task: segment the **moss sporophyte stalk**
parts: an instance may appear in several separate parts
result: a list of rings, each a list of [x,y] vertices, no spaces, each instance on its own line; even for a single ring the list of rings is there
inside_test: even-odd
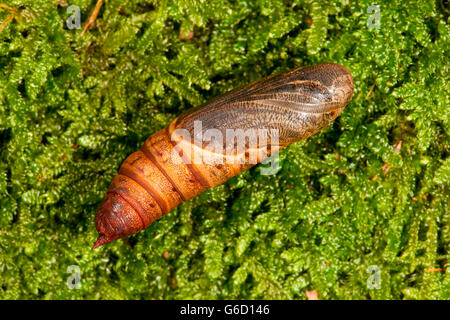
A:
[[[450,279],[447,265],[450,233],[448,200],[450,168],[448,59],[449,51],[448,9],[444,1],[386,1],[368,2],[211,0],[206,2],[105,0],[92,20],[96,7],[93,1],[0,0],[0,298],[5,299],[257,299],[450,299]],[[94,216],[112,179],[127,156],[141,148],[148,136],[168,126],[176,117],[229,91],[272,74],[327,62],[345,66],[353,75],[355,91],[351,101],[333,123],[314,136],[284,148],[279,154],[279,171],[274,175],[261,175],[261,164],[183,203],[138,234],[91,251],[96,235]],[[88,21],[93,21],[82,35]]]

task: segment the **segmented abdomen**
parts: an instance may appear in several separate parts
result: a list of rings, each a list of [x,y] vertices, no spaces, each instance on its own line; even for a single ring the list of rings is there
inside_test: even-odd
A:
[[[148,138],[140,150],[128,156],[120,168],[118,174],[113,180],[107,192],[107,197],[100,207],[96,217],[96,226],[100,235],[93,248],[117,239],[136,233],[148,227],[151,223],[177,206],[180,202],[191,199],[207,189],[222,183],[241,171],[240,166],[231,164],[195,164],[194,160],[187,156],[193,153],[183,151],[183,144],[175,144],[169,135],[169,129],[164,129],[154,134]]]

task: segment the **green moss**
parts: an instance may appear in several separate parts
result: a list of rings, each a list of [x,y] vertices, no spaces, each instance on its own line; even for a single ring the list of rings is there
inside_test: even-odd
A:
[[[160,299],[187,298],[274,298],[305,299],[306,290],[317,290],[321,299],[423,299],[450,299],[449,252],[450,239],[449,190],[449,41],[448,10],[442,1],[380,1],[380,28],[368,28],[367,23],[373,13],[366,13],[372,1],[225,1],[153,1],[109,0],[101,9],[97,26],[81,37],[81,30],[67,30],[64,22],[70,14],[50,1],[7,0],[9,6],[21,9],[20,17],[8,23],[0,36],[0,297],[4,299],[28,298],[63,299],[131,298]],[[261,176],[258,166],[178,207],[139,234],[92,251],[95,238],[94,214],[121,162],[152,133],[168,124],[178,113],[234,88],[277,71],[327,61],[339,63],[350,69],[355,79],[355,96],[335,123],[305,142],[294,144],[281,153],[281,171],[275,176]],[[81,271],[81,289],[70,289],[66,286],[69,265],[78,265]],[[96,1],[68,1],[80,7],[84,22]],[[370,265],[380,269],[380,289],[370,288]],[[7,18],[9,11],[0,10],[0,22]]]

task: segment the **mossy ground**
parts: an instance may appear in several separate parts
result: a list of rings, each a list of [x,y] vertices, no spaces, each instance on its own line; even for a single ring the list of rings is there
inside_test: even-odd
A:
[[[8,20],[0,36],[0,299],[106,299],[253,298],[306,299],[305,291],[316,290],[320,299],[450,299],[450,271],[447,267],[450,233],[449,195],[450,166],[449,153],[449,34],[447,1],[277,1],[223,0],[201,1],[105,1],[94,29],[81,36],[81,30],[66,28],[67,4],[79,6],[83,23],[96,1],[2,0],[17,11],[0,10],[0,21]],[[281,153],[281,170],[276,176],[262,176],[258,166],[178,207],[136,236],[107,245],[96,251],[90,249],[96,237],[94,214],[121,162],[152,133],[166,126],[175,116],[226,91],[275,72],[322,62],[337,62],[349,68],[355,80],[355,96],[335,123],[308,140],[291,146]],[[69,265],[80,266],[81,288],[69,290],[67,283]],[[368,8],[379,3],[380,15],[379,25],[374,12]],[[379,270],[379,289],[373,280]]]

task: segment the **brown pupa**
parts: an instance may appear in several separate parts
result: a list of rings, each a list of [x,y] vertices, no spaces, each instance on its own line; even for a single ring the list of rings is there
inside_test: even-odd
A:
[[[167,128],[155,133],[148,138],[140,150],[130,155],[121,166],[118,174],[113,180],[107,192],[106,198],[97,210],[96,225],[99,235],[93,248],[136,233],[146,228],[155,220],[169,212],[181,202],[193,198],[207,189],[221,184],[237,174],[260,162],[291,143],[305,139],[316,133],[333,121],[342,111],[353,95],[353,78],[346,68],[337,64],[327,63],[314,66],[302,67],[261,79],[215,99],[206,105],[189,110],[174,120]]]

